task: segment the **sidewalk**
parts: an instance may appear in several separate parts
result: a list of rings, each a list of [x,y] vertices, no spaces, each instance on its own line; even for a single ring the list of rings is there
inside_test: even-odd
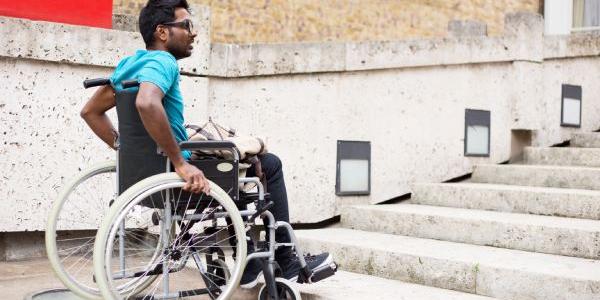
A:
[[[27,295],[31,293],[54,288],[63,288],[62,284],[55,276],[47,259],[35,259],[23,261],[0,262],[0,291],[2,291],[2,298],[9,300],[22,300]]]
[[[28,295],[32,293],[50,289],[60,288],[64,288],[63,284],[56,278],[48,260],[43,258],[38,258],[29,260],[22,261],[0,262],[0,291],[2,291],[2,299],[11,300],[22,300]],[[237,300],[250,299],[256,299],[259,289],[255,289],[247,291],[238,289],[233,298]]]

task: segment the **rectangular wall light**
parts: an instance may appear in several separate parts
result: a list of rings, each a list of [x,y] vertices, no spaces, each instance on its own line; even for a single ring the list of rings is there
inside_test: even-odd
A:
[[[465,114],[464,150],[464,155],[467,156],[489,157],[490,153],[490,112],[488,111],[466,109]]]
[[[582,99],[582,90],[581,86],[562,84],[561,109],[561,126],[566,127],[574,127],[579,128],[581,127]]]
[[[336,183],[336,195],[342,196],[355,195],[370,195],[370,185],[371,153],[370,142],[362,141],[337,141],[337,148]]]

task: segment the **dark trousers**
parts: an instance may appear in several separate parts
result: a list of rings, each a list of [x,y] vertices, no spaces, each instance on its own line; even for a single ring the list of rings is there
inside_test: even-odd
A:
[[[276,221],[280,221],[289,222],[289,216],[288,201],[281,160],[276,155],[269,153],[259,156],[261,163],[263,172],[267,180],[267,188],[266,192],[270,193],[270,200],[275,204],[270,210]],[[289,236],[285,228],[278,228],[275,237],[277,242],[284,243],[290,242]],[[247,170],[247,177],[252,177],[256,176],[254,165]],[[278,249],[277,254],[283,254],[288,247],[285,247]]]

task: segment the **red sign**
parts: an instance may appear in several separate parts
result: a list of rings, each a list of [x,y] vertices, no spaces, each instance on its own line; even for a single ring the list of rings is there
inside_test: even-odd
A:
[[[0,0],[0,16],[23,18],[34,20],[48,21],[105,28],[112,28],[112,0]]]

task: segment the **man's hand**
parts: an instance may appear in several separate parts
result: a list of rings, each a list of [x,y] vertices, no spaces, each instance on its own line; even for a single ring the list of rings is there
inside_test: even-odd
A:
[[[183,188],[185,191],[189,191],[193,193],[200,193],[202,192],[209,196],[210,192],[210,186],[208,181],[201,170],[190,164],[186,162],[175,168],[176,172],[180,177],[186,181],[186,183]]]

